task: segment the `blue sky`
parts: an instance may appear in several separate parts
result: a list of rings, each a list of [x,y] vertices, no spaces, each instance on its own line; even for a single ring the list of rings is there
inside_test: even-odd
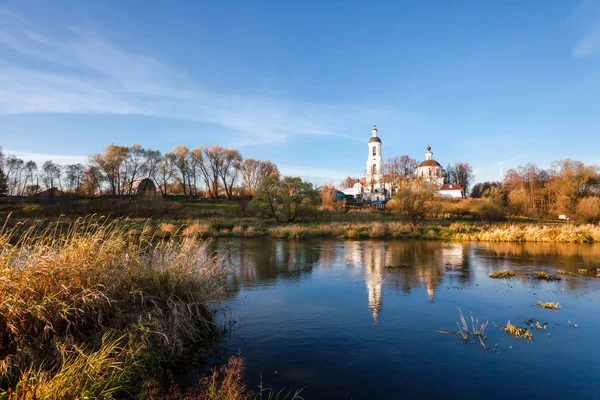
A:
[[[437,160],[444,165],[460,160],[473,164],[479,180],[498,179],[500,161],[506,169],[531,161],[547,168],[552,161],[567,157],[600,164],[600,1],[539,0],[529,1],[438,1],[424,2],[282,1],[235,2],[231,1],[11,1],[0,0],[0,146],[27,159],[67,162],[83,160],[109,143],[142,145],[168,152],[175,144],[194,146],[216,144],[238,148],[245,157],[269,159],[279,165],[284,173],[304,176],[318,182],[341,180],[345,175],[363,175],[371,126],[377,123],[385,157],[406,154],[422,160],[429,140]]]

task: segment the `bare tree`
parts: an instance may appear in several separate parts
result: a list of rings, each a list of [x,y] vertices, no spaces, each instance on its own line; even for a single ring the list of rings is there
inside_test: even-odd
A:
[[[6,169],[6,175],[8,190],[8,194],[14,196],[19,194],[21,187],[22,176],[24,169],[24,161],[18,158],[13,155],[7,157],[5,161]]]
[[[165,155],[158,164],[155,171],[154,179],[162,195],[168,195],[168,184],[173,178],[175,174],[175,167],[173,166],[171,158]]]
[[[189,149],[185,146],[178,145],[174,147],[170,153],[165,154],[165,156],[170,162],[174,168],[174,173],[173,177],[180,183],[183,193],[186,197],[191,195],[190,190],[191,172],[192,174],[191,165],[192,160]]]
[[[49,160],[44,163],[42,167],[42,180],[46,189],[58,188],[62,190],[61,173],[62,173],[60,165],[54,163],[53,161]]]
[[[222,166],[220,170],[220,174],[226,194],[226,196],[229,200],[232,196],[232,190],[240,171],[240,166],[242,162],[242,157],[240,153],[236,150],[230,149],[223,149],[223,157]]]
[[[454,163],[454,169],[455,183],[461,186],[462,189],[461,192],[463,198],[467,197],[468,190],[474,178],[472,166],[468,162],[458,162]]]
[[[262,161],[249,158],[242,161],[240,168],[243,189],[250,195],[254,195],[261,185],[265,178],[266,178],[272,174],[279,174],[277,166],[269,161]]]
[[[79,163],[75,164],[67,165],[65,168],[67,188],[69,192],[74,193],[79,193],[81,185],[83,176],[85,172],[85,166]]]
[[[146,175],[147,166],[146,162],[147,158],[147,151],[138,144],[134,144],[129,147],[127,157],[125,161],[125,170],[126,172],[123,177],[126,181],[123,186],[126,186],[126,190],[127,194],[132,194],[134,182],[142,177]]]
[[[220,185],[219,178],[220,178],[224,160],[224,149],[219,146],[211,146],[211,147],[203,149],[205,162],[206,164],[208,180],[207,184],[210,196],[214,198],[218,197]]]

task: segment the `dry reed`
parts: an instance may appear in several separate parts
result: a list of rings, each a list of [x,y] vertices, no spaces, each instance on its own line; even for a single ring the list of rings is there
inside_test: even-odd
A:
[[[134,375],[129,359],[165,361],[183,353],[190,344],[211,338],[216,334],[212,311],[207,304],[222,297],[225,286],[225,273],[221,258],[208,252],[204,244],[184,235],[175,240],[160,239],[163,233],[176,234],[180,230],[163,223],[155,233],[146,224],[139,235],[131,236],[126,221],[88,217],[67,225],[57,222],[43,228],[40,220],[19,235],[15,233],[20,227],[0,229],[0,354],[5,354],[0,364],[5,379],[0,388],[8,398],[60,398],[71,389],[96,397],[134,383],[129,378]],[[134,369],[142,373],[146,362]],[[91,379],[71,379],[79,374]],[[41,397],[35,393],[56,393]]]

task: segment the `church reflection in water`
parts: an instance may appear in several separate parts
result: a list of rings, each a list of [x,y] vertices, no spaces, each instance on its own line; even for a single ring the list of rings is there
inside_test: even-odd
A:
[[[367,290],[368,305],[371,311],[374,322],[377,322],[383,306],[383,285],[393,290],[399,290],[407,294],[416,288],[424,288],[430,302],[434,301],[436,289],[448,271],[456,275],[464,283],[468,282],[469,273],[466,254],[467,250],[465,245],[458,243],[447,243],[442,245],[438,243],[416,242],[363,242],[347,244],[344,249],[347,253],[345,259],[364,266],[364,277]]]
[[[211,250],[227,250],[232,268],[230,276],[230,285],[233,295],[243,288],[264,287],[273,285],[277,279],[297,280],[314,273],[320,268],[327,269],[339,268],[355,279],[364,279],[368,304],[373,320],[377,322],[382,311],[384,289],[398,291],[408,294],[417,289],[423,289],[430,302],[434,302],[436,290],[446,275],[448,281],[459,280],[453,284],[463,285],[470,283],[468,245],[460,243],[444,243],[432,241],[395,241],[391,242],[351,241],[342,242],[334,241],[312,241],[300,242],[263,239],[265,240],[245,240],[223,242],[215,241]]]

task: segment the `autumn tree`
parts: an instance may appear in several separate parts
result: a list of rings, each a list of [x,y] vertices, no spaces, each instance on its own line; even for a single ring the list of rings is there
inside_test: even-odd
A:
[[[112,144],[106,146],[103,154],[95,154],[90,159],[90,164],[98,169],[102,175],[103,181],[109,184],[111,194],[117,196],[123,195],[126,189],[126,185],[123,184],[127,181],[127,171],[125,167],[129,154],[129,148],[126,146],[120,146]]]
[[[249,158],[243,160],[240,166],[241,180],[242,186],[249,195],[254,195],[264,180],[272,174],[280,174],[277,166],[269,161],[262,161]]]
[[[360,178],[352,177],[349,176],[343,180],[340,184],[340,187],[343,188],[352,188],[355,184],[360,182]]]
[[[242,161],[242,157],[240,153],[236,150],[230,149],[224,149],[222,162],[219,174],[222,181],[226,196],[229,200],[232,196],[233,187],[236,182],[239,175],[240,170]]]

